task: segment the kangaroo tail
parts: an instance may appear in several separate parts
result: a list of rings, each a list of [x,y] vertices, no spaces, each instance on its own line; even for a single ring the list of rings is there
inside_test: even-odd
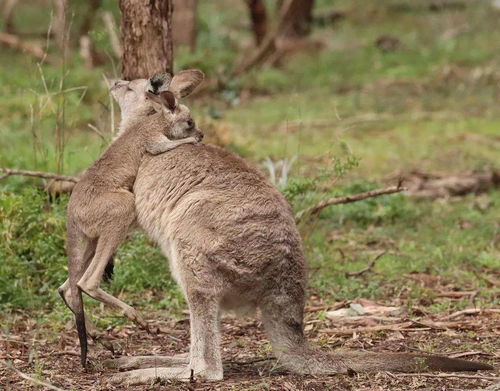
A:
[[[494,368],[487,364],[459,359],[455,359],[442,356],[419,354],[395,353],[351,352],[326,353],[314,348],[307,347],[299,350],[289,350],[278,356],[282,366],[293,372],[301,374],[330,374],[356,372],[375,372],[380,371],[413,372],[444,371],[444,372],[490,370]]]
[[[490,365],[482,363],[431,355],[399,353],[349,352],[342,352],[328,353],[309,346],[303,333],[303,303],[289,295],[274,295],[263,301],[260,307],[264,326],[273,346],[273,350],[278,360],[278,364],[294,373],[303,374],[331,374],[355,372],[392,371],[401,372],[448,371],[472,371],[493,369]]]
[[[79,339],[81,355],[80,356],[82,366],[86,369],[87,362],[88,346],[87,333],[85,321],[84,307],[82,293],[81,289],[75,286],[74,293],[75,291],[74,300],[74,309],[73,307],[75,318],[77,331]]]

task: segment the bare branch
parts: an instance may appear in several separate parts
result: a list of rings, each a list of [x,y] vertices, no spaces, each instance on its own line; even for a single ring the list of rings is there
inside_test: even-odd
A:
[[[73,182],[75,183],[79,181],[76,177],[60,175],[52,173],[36,171],[24,170],[13,169],[5,168],[0,167],[0,172],[6,173],[0,177],[1,180],[11,175],[20,175],[27,176],[38,177],[46,179],[53,179],[63,181]]]
[[[279,36],[287,31],[287,30],[294,21],[294,16],[297,11],[296,9],[300,3],[296,0],[288,0],[288,2],[283,6],[280,17],[275,29],[267,33],[266,37],[261,42],[254,53],[247,57],[247,60],[238,66],[233,72],[233,76],[239,76],[246,72],[253,67],[260,64],[276,50],[276,41]]]
[[[347,271],[346,276],[359,276],[371,270],[375,265],[378,260],[388,252],[384,251],[383,251],[370,261],[370,263],[364,268],[358,271],[352,272],[348,272]]]
[[[397,186],[393,186],[382,189],[379,189],[344,197],[337,197],[324,200],[311,207],[310,207],[298,212],[295,216],[295,220],[298,222],[305,216],[309,216],[317,213],[323,209],[328,206],[342,204],[350,203],[360,201],[369,198],[376,197],[381,195],[392,194],[408,190],[399,183]]]
[[[20,39],[17,35],[0,32],[0,44],[26,53],[40,60],[44,59],[45,55],[44,51],[41,47],[31,44]]]

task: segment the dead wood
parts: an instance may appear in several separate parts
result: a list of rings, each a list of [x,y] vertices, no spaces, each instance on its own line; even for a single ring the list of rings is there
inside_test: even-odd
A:
[[[467,309],[455,312],[447,316],[446,316],[442,318],[448,320],[457,318],[463,315],[467,315],[488,314],[500,314],[500,309],[478,308],[471,308]]]
[[[436,198],[458,196],[463,196],[470,193],[479,194],[500,186],[500,172],[496,171],[484,172],[476,172],[453,174],[449,175],[443,174],[428,173],[415,170],[403,177],[404,182],[408,189],[408,194],[412,196],[424,198]]]
[[[351,335],[355,333],[368,333],[382,331],[401,331],[415,324],[413,323],[415,322],[409,321],[407,322],[399,323],[387,325],[382,325],[362,327],[352,328],[347,328],[343,327],[339,328],[330,328],[322,330],[322,333],[333,335]]]
[[[389,187],[383,189],[379,189],[357,194],[349,196],[341,197],[330,198],[322,201],[310,207],[298,212],[295,216],[295,220],[299,221],[306,216],[310,216],[317,213],[326,207],[333,205],[343,204],[355,202],[387,194],[399,193],[407,189],[399,184],[398,185]]]
[[[38,177],[46,179],[55,179],[55,180],[71,182],[75,183],[79,180],[76,177],[68,176],[45,172],[27,170],[23,170],[4,168],[0,167],[0,171],[5,173],[0,179],[6,178],[7,176],[16,175]]]
[[[22,40],[19,36],[12,34],[4,33],[0,32],[0,44],[8,47],[12,49],[21,51],[34,57],[40,60],[44,59],[45,53],[42,47],[32,44]],[[48,62],[53,62],[49,59],[47,59]]]
[[[339,302],[332,305],[326,305],[306,306],[304,311],[309,312],[317,312],[327,310],[333,311],[344,307],[349,303],[345,301],[341,301],[343,302]]]
[[[426,319],[425,320],[414,320],[413,323],[417,325],[433,329],[443,330],[450,329],[470,329],[478,327],[482,325],[481,323],[463,322],[454,322],[434,321]]]
[[[477,295],[478,291],[448,291],[450,292],[443,291],[445,292],[440,292],[436,295],[439,297],[452,298],[461,298],[470,296]]]
[[[384,251],[383,252],[374,257],[369,263],[366,267],[358,271],[352,272],[348,272],[347,271],[346,276],[359,276],[373,269],[373,268],[378,260],[388,252]]]

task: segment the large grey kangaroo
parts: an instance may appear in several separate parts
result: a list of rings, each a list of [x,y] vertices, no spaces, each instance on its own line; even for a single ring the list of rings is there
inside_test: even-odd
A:
[[[349,352],[325,352],[309,345],[303,333],[304,306],[306,299],[306,263],[300,237],[291,209],[282,195],[272,186],[261,172],[233,153],[211,145],[183,145],[168,153],[156,156],[147,156],[143,159],[133,188],[138,222],[151,238],[157,241],[168,258],[172,275],[182,289],[190,309],[191,344],[188,358],[159,356],[124,357],[107,362],[110,367],[133,370],[116,374],[110,380],[116,383],[137,384],[149,382],[156,378],[187,380],[193,377],[214,381],[224,379],[220,348],[219,314],[224,310],[242,311],[260,309],[263,322],[279,364],[292,372],[302,374],[331,374],[373,371],[409,371],[436,370],[455,371],[492,369],[487,364],[424,354]]]
[[[202,139],[203,135],[193,122],[188,107],[177,104],[176,97],[187,96],[204,78],[203,72],[195,70],[187,70],[178,74],[173,79],[167,74],[159,74],[150,80],[118,81],[111,87],[111,92],[119,104],[122,110],[120,129],[116,138],[97,161],[83,173],[73,190],[68,205],[67,230],[67,249],[69,261],[68,273],[70,278],[58,289],[60,294],[67,305],[74,313],[80,342],[82,364],[85,368],[87,360],[87,329],[94,337],[97,333],[93,324],[85,319],[81,290],[93,298],[121,311],[129,318],[146,329],[148,325],[133,308],[100,288],[100,284],[109,261],[120,243],[125,239],[130,227],[136,218],[134,197],[132,189],[141,160],[149,154],[154,155],[168,151],[187,143],[196,143]]]

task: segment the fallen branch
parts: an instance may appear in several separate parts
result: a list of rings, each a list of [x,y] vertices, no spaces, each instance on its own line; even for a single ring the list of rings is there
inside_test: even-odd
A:
[[[298,223],[304,216],[310,216],[317,213],[321,210],[328,206],[342,204],[350,203],[360,201],[369,198],[376,197],[381,195],[390,194],[406,191],[407,189],[399,184],[396,186],[392,186],[387,188],[374,190],[370,191],[349,196],[341,197],[337,197],[324,200],[313,206],[300,211],[295,215],[295,219]]]
[[[388,252],[384,251],[379,254],[372,260],[370,262],[366,267],[358,271],[352,272],[346,272],[346,276],[359,276],[371,270],[375,265],[378,260]]]
[[[336,335],[351,335],[355,333],[386,331],[401,331],[408,327],[412,326],[415,323],[410,321],[406,322],[388,325],[369,326],[365,327],[351,328],[333,328],[322,330],[322,333]]]
[[[463,315],[487,314],[500,314],[500,309],[483,309],[479,308],[475,309],[474,308],[470,308],[468,309],[467,309],[455,312],[443,318],[448,320],[453,319],[459,317]]]
[[[52,179],[62,181],[74,182],[75,183],[79,181],[76,177],[68,176],[45,172],[25,170],[12,169],[0,167],[0,172],[4,172],[4,175],[0,176],[0,180],[12,175],[18,175],[27,176],[38,177],[46,179]]]
[[[475,294],[477,295],[477,291],[442,291],[444,292],[439,292],[436,297],[453,298],[458,298],[469,297]]]
[[[16,35],[0,32],[0,44],[7,46],[13,49],[19,50],[32,56],[40,60],[43,60],[45,56],[44,50],[40,47],[29,43],[24,41]]]
[[[482,326],[482,323],[460,322],[445,322],[441,321],[423,320],[413,320],[414,324],[422,326],[428,328],[441,330],[452,329],[470,329]]]
[[[468,379],[487,380],[500,380],[500,377],[488,376],[467,375],[461,374],[439,374],[419,373],[400,373],[396,374],[393,374],[393,376],[400,377],[411,377],[418,376],[423,377],[446,378],[464,378]]]
[[[12,365],[4,360],[0,360],[0,363],[8,369],[13,371],[14,372],[20,377],[31,382],[40,386],[42,386],[51,390],[60,391],[66,391],[62,389],[46,382],[39,380],[20,371]]]

